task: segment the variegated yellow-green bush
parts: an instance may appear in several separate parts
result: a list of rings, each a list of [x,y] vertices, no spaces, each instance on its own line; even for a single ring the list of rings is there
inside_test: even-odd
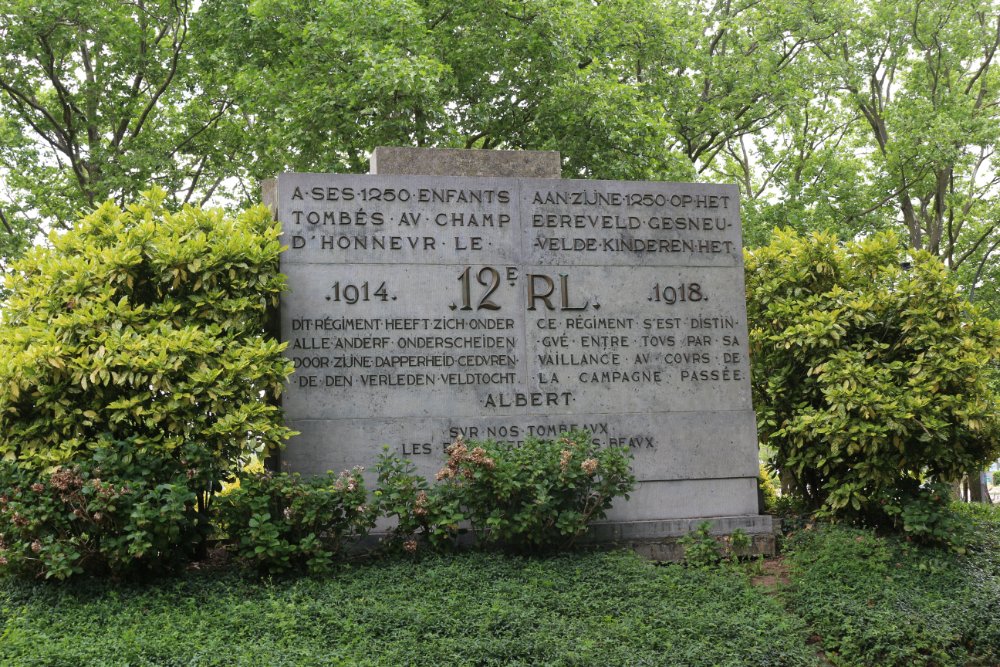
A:
[[[747,289],[754,399],[761,439],[776,451],[774,462],[811,509],[881,524],[892,523],[914,534],[941,539],[929,506],[946,502],[946,494],[933,483],[953,480],[997,455],[1000,432],[1000,408],[995,390],[1000,340],[1000,327],[967,301],[950,278],[948,269],[931,255],[906,249],[894,235],[879,234],[858,242],[842,243],[830,235],[799,236],[791,232],[777,232],[770,245],[746,254]]]
[[[31,498],[18,496],[21,509],[16,524],[3,506],[15,500],[0,498],[0,557],[49,574],[45,563],[35,563],[52,544],[59,544],[62,560],[81,570],[87,561],[101,563],[108,531],[134,530],[133,545],[119,560],[161,558],[166,550],[206,531],[208,506],[213,490],[257,449],[278,447],[289,434],[273,401],[291,370],[278,342],[264,332],[269,308],[275,306],[285,283],[278,271],[279,243],[277,226],[262,206],[230,218],[219,211],[187,207],[175,214],[163,209],[163,192],[152,191],[123,211],[109,202],[81,220],[72,231],[51,237],[51,247],[36,248],[15,266],[0,324],[0,455],[6,470],[58,505],[43,517],[26,517]],[[111,528],[112,516],[136,503],[148,509],[143,492],[165,484],[185,491],[185,526],[150,527],[150,519],[129,528]],[[117,478],[113,492],[123,498],[112,507],[93,512],[79,498]],[[51,485],[52,474],[62,473],[63,486],[71,470],[76,476],[72,494]],[[168,539],[145,539],[142,532],[164,530]]]

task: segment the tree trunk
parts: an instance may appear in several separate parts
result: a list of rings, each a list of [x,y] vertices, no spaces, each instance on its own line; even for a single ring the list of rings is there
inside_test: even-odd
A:
[[[969,487],[969,502],[976,502],[981,503],[985,502],[986,493],[981,480],[982,473],[978,470],[973,470],[968,473]]]
[[[793,494],[794,490],[794,483],[793,478],[790,472],[782,469],[779,475],[781,491],[781,496],[788,496]]]

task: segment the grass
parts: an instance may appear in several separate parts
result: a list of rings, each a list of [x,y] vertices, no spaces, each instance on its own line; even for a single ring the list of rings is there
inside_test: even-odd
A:
[[[974,541],[966,555],[916,547],[899,538],[882,538],[863,530],[828,526],[794,535],[789,544],[792,585],[785,594],[788,609],[802,617],[822,640],[828,659],[836,665],[929,666],[1000,665],[1000,509],[966,506],[961,508],[975,524]]]
[[[479,553],[411,559],[396,558],[342,568],[327,578],[260,579],[238,571],[197,572],[140,585],[91,581],[56,585],[0,579],[0,665],[77,666],[172,665],[707,665],[823,665],[813,641],[819,636],[828,661],[838,665],[1000,665],[1000,511],[978,510],[976,544],[966,556],[914,547],[903,541],[839,526],[797,532],[789,541],[790,583],[775,593],[751,586],[746,566],[705,569],[652,565],[628,553],[578,554],[536,559]]]

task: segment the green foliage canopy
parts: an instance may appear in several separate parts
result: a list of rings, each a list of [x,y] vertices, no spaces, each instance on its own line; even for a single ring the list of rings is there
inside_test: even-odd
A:
[[[66,227],[82,210],[91,211],[110,197],[123,204],[154,184],[167,191],[174,207],[184,203],[204,203],[223,186],[224,178],[239,173],[238,162],[231,161],[233,132],[243,132],[230,115],[233,101],[207,64],[200,31],[191,25],[196,10],[190,0],[140,0],[133,2],[78,0],[1,0],[0,5],[0,198],[0,246],[4,259],[19,256],[21,248],[46,228]]]
[[[0,245],[0,270],[33,243],[39,230],[61,224],[111,196],[123,202],[152,182],[168,190],[174,209],[186,202],[257,202],[260,180],[285,171],[366,171],[368,153],[378,145],[560,150],[566,177],[738,182],[748,245],[764,244],[774,227],[831,231],[843,239],[887,229],[899,229],[912,247],[927,249],[953,270],[972,299],[1000,313],[1000,173],[995,160],[1000,139],[999,11],[989,0],[840,0],[824,3],[607,0],[380,0],[376,1],[234,0],[117,3],[78,0],[0,1]]]
[[[833,231],[843,239],[887,229],[899,230],[911,247],[925,249],[955,272],[969,300],[980,300],[996,317],[1000,310],[997,288],[1000,283],[1000,185],[996,157],[1000,141],[1000,77],[997,55],[1000,44],[1000,9],[990,0],[840,0],[802,7],[809,20],[782,22],[784,27],[808,45],[788,81],[792,91],[764,134],[743,135],[728,143],[715,177],[741,183],[752,244],[765,240],[773,227],[788,226],[801,231]]]

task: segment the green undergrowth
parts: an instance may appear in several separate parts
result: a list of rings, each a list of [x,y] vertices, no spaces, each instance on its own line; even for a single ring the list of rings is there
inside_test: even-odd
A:
[[[967,553],[916,546],[902,539],[842,526],[821,525],[792,534],[785,545],[790,581],[776,586],[754,588],[747,573],[759,572],[759,563],[705,567],[656,566],[628,553],[575,553],[546,559],[477,552],[414,558],[395,556],[363,564],[339,565],[322,577],[259,578],[240,568],[188,573],[139,585],[85,580],[56,584],[0,577],[0,666],[336,665],[708,665],[977,666],[1000,665],[1000,509],[966,506],[960,510],[973,525]]]
[[[786,592],[787,609],[800,615],[821,639],[829,661],[836,665],[863,666],[990,666],[1000,664],[1000,508],[964,506],[958,509],[973,525],[971,544],[964,556],[938,548],[917,547],[901,538],[876,536],[870,531],[828,525],[795,533],[787,543],[792,584]]]
[[[0,664],[60,666],[135,665],[552,665],[814,665],[815,659],[805,626],[736,570],[686,569],[680,566],[655,566],[627,553],[581,554],[535,559],[480,553],[412,559],[399,558],[342,568],[323,578],[259,579],[236,573],[199,573],[139,586],[78,582],[60,586],[0,580]]]

